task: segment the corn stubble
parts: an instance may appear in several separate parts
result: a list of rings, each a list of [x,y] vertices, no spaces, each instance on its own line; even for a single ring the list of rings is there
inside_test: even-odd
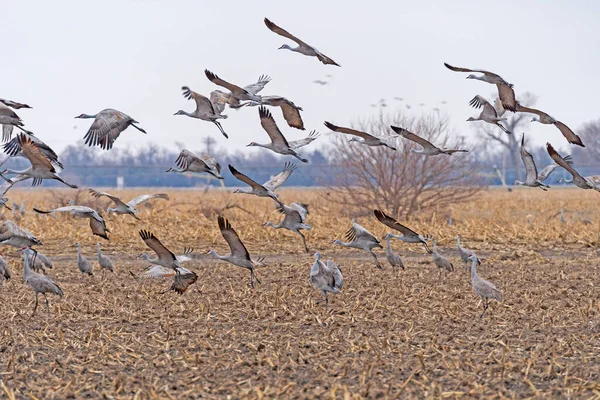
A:
[[[442,280],[423,247],[394,241],[392,247],[402,255],[407,269],[395,275],[389,265],[378,271],[368,254],[329,245],[347,229],[350,216],[329,201],[326,190],[284,190],[279,194],[285,202],[300,201],[310,204],[308,243],[312,253],[306,254],[298,237],[292,233],[262,228],[263,222],[280,218],[269,200],[219,192],[170,191],[171,200],[142,207],[139,222],[128,216],[107,216],[111,241],[92,237],[86,222],[62,215],[55,219],[30,212],[32,204],[46,208],[68,201],[73,192],[13,191],[11,201],[27,201],[28,211],[19,223],[44,240],[43,252],[54,259],[54,269],[48,271],[65,291],[64,299],[50,298],[51,314],[44,310],[28,321],[35,297],[21,280],[22,262],[13,248],[0,248],[11,264],[14,278],[0,287],[0,393],[7,398],[165,398],[230,397],[234,398],[291,397],[318,398],[493,397],[591,397],[600,390],[600,304],[598,248],[600,225],[600,204],[597,193],[554,189],[547,193],[524,189],[510,193],[492,189],[450,210],[436,210],[407,222],[414,230],[437,237],[439,250],[459,267]],[[228,250],[217,228],[217,213],[225,213],[254,257],[266,255],[265,265],[256,270],[263,283],[253,290],[247,287],[247,271],[202,257],[184,265],[198,274],[198,289],[192,285],[185,294],[157,294],[170,286],[170,281],[141,281],[132,276],[145,266],[134,258],[146,248],[135,232],[150,228],[177,254],[190,245],[198,255],[211,247],[222,253]],[[478,299],[471,289],[470,279],[456,253],[456,233],[461,233],[464,244],[484,260],[478,272],[504,290],[504,303],[492,303],[484,319],[479,319]],[[307,281],[315,250],[339,263],[346,279],[341,295],[331,296],[329,310],[315,303],[322,297]],[[115,264],[115,273],[82,281],[77,268],[75,243],[81,241],[84,253],[93,261],[98,239]],[[385,236],[386,228],[369,216],[357,220],[379,238]],[[139,193],[127,190],[126,197]]]

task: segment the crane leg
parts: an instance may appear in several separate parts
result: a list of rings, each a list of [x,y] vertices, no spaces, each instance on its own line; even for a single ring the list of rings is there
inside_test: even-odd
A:
[[[38,298],[39,294],[40,293],[36,292],[36,300],[32,314],[30,317],[30,319],[35,315],[38,305]]]
[[[379,269],[382,269],[382,267],[379,262],[377,257],[376,254],[371,251],[370,252],[370,253],[373,257],[376,263],[376,267]]]
[[[306,243],[306,239],[304,234],[300,232],[298,232],[299,234],[302,238],[305,251],[306,253],[307,251],[308,254],[309,250]]]
[[[483,302],[483,311],[481,315],[480,314],[480,318],[482,318],[486,312],[488,308],[488,303],[487,299],[484,299]]]
[[[43,293],[45,299],[47,310],[47,312],[50,312],[49,307],[49,302],[47,298],[46,293]]]
[[[325,296],[326,310],[328,310],[328,295],[326,292]]]

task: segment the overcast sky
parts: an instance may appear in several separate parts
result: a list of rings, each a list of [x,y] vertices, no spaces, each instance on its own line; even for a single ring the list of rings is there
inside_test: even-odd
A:
[[[202,148],[201,139],[208,134],[229,149],[242,149],[249,141],[268,142],[268,137],[259,124],[258,109],[226,110],[229,118],[221,123],[231,139],[225,140],[213,124],[173,114],[180,109],[193,111],[195,104],[183,98],[180,89],[184,84],[205,95],[216,88],[203,74],[205,67],[234,83],[244,85],[254,82],[260,74],[269,74],[273,79],[262,93],[283,95],[304,108],[305,132],[287,127],[278,109],[272,111],[282,131],[291,140],[300,138],[313,128],[325,133],[324,119],[343,126],[380,111],[371,105],[383,97],[390,108],[401,107],[411,114],[438,108],[448,114],[457,133],[472,136],[475,128],[466,119],[479,113],[467,104],[474,95],[481,94],[492,100],[493,85],[465,79],[466,74],[449,72],[443,65],[444,61],[454,65],[492,70],[514,84],[516,93],[534,92],[538,97],[537,106],[576,130],[584,123],[600,117],[598,102],[600,61],[600,2],[580,1],[509,1],[498,2],[444,1],[306,1],[292,3],[284,1],[158,1],[109,0],[93,1],[5,1],[0,29],[4,38],[0,96],[33,105],[34,109],[18,111],[26,126],[58,151],[82,138],[92,121],[73,119],[81,113],[94,114],[105,108],[115,108],[133,116],[148,133],[147,137],[131,127],[121,135],[114,147],[138,146],[149,141],[173,147],[178,140],[191,149]],[[325,66],[319,60],[277,48],[292,42],[269,31],[262,21],[265,16],[340,63],[343,67]],[[565,150],[569,146],[555,127],[532,124],[528,131],[535,145],[550,141]],[[317,79],[329,79],[331,84],[323,86],[312,83]]]

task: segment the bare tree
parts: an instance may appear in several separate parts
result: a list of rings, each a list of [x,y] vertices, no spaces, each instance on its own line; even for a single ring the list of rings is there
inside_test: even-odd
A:
[[[598,166],[600,163],[600,120],[586,122],[578,131],[578,133],[582,140],[586,144],[586,148],[573,148],[573,154],[574,158],[577,165],[594,166]]]
[[[469,198],[481,189],[482,179],[478,176],[472,156],[468,153],[458,153],[451,156],[442,155],[427,157],[409,152],[416,144],[394,135],[388,139],[397,151],[381,147],[371,147],[359,144],[349,143],[346,137],[336,136],[333,140],[333,147],[329,157],[335,177],[332,189],[336,201],[364,211],[379,207],[399,217],[426,209],[442,208]],[[441,147],[456,147],[448,128],[448,117],[441,117],[436,113],[415,118],[405,117],[399,112],[394,115],[385,115],[357,124],[356,129],[368,132],[381,138],[391,134],[390,125],[396,125],[410,130]]]
[[[526,113],[513,113],[508,111],[502,116],[508,119],[503,123],[512,134],[506,134],[499,129],[488,124],[481,124],[477,131],[477,135],[482,138],[484,147],[486,150],[490,148],[493,149],[499,146],[504,150],[504,154],[509,157],[510,165],[514,168],[517,179],[523,180],[522,162],[520,156],[520,134],[517,133],[523,129],[523,125],[531,120],[531,115]],[[518,102],[525,106],[530,107],[534,106],[537,100],[537,96],[527,91]]]

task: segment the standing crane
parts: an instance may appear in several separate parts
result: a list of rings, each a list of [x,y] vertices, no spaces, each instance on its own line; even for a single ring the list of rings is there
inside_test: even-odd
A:
[[[97,244],[97,249],[98,263],[104,275],[104,271],[107,270],[114,273],[114,266],[112,260],[101,252],[101,244],[99,241]]]
[[[393,251],[390,241],[392,234],[389,233],[383,238],[387,241],[386,254],[387,259],[395,273],[397,273],[399,268],[405,270],[404,264],[399,254]]]
[[[78,256],[77,258],[78,268],[82,274],[82,278],[85,278],[85,275],[93,276],[93,266],[89,261],[81,252],[81,244],[78,242],[76,246],[78,250]]]
[[[440,270],[440,275],[443,270],[445,270],[449,272],[453,272],[454,270],[453,264],[445,257],[442,256],[438,253],[437,248],[436,240],[434,238],[433,245],[433,252],[432,254],[434,263]]]
[[[36,295],[36,302],[32,314],[30,318],[34,316],[38,306],[38,299],[40,292],[44,296],[48,312],[49,312],[49,303],[46,294],[49,293],[53,293],[61,297],[63,296],[63,291],[52,279],[45,275],[42,275],[31,270],[29,263],[29,257],[35,251],[28,247],[24,247],[20,250],[23,252],[24,262],[24,281],[32,288]]]
[[[479,318],[483,317],[489,306],[489,300],[494,299],[499,302],[503,302],[503,296],[501,291],[492,283],[479,277],[476,270],[478,257],[473,253],[469,255],[468,259],[471,263],[471,280],[473,289],[481,299],[483,304],[483,311]]]

